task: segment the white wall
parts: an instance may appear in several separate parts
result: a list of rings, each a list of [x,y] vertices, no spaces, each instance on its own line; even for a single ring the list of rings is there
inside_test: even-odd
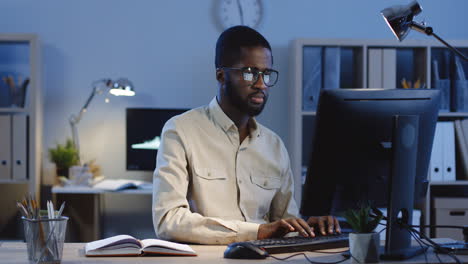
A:
[[[159,107],[188,108],[206,104],[215,95],[214,50],[216,40],[221,31],[215,20],[213,7],[216,0],[165,0],[89,0],[71,1],[49,0],[5,0],[0,3],[2,11],[0,18],[0,31],[6,33],[20,32],[37,33],[42,43],[43,83],[45,102],[44,145],[46,149],[71,136],[67,119],[73,113],[77,113],[91,91],[91,82],[101,78],[127,77],[133,81],[138,95],[133,98],[111,98],[111,104],[104,104],[104,96],[96,97],[79,126],[83,156],[86,160],[94,159],[101,165],[106,176],[151,179],[151,173],[129,172],[125,171],[125,107]],[[272,44],[276,67],[280,72],[280,81],[272,90],[269,103],[258,120],[275,131],[287,142],[288,138],[287,117],[288,107],[288,46],[290,41],[296,38],[378,38],[389,39],[393,37],[378,11],[390,5],[410,2],[401,0],[389,1],[363,0],[264,0],[265,13],[259,30]],[[420,0],[424,10],[417,20],[425,19],[444,39],[468,39],[468,15],[468,0]],[[407,38],[427,38],[413,31]],[[45,168],[51,168],[44,150]],[[456,20],[459,26],[453,26]]]

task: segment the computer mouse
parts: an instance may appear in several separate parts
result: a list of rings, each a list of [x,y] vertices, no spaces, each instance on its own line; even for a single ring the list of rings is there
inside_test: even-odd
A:
[[[239,259],[264,259],[269,256],[268,252],[250,243],[246,242],[236,242],[238,243],[233,243],[229,244],[224,253],[224,258]]]

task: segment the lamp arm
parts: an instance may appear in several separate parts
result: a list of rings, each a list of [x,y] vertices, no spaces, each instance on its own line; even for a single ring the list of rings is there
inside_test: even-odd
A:
[[[76,123],[77,125],[77,122],[73,122],[75,116],[73,115],[72,115],[69,120],[70,126],[71,126],[72,136],[72,140],[77,152],[78,160],[78,165],[81,165],[80,153],[79,140],[77,128]]]
[[[81,119],[84,113],[86,112],[89,105],[96,94],[101,93],[101,91],[98,87],[98,86],[94,85],[92,92],[88,98],[78,114],[76,115],[72,114],[69,118],[69,122],[71,127],[72,136],[72,140],[75,147],[77,151],[79,165],[81,165],[80,152],[79,136],[78,134],[77,125]]]
[[[429,36],[433,36],[443,44],[458,55],[459,56],[465,61],[468,61],[468,57],[467,57],[461,52],[457,49],[449,44],[436,34],[433,32],[433,28],[431,27],[427,27],[422,24],[413,21],[410,23],[410,27],[415,30],[419,32],[424,33]]]

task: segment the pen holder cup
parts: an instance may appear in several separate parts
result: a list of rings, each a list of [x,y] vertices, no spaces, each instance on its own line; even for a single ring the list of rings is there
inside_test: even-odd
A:
[[[68,221],[68,217],[62,216],[57,218],[51,219],[45,217],[38,219],[30,219],[22,217],[24,227],[25,239],[27,244],[28,258],[30,263],[61,263],[63,248],[65,238],[67,221]]]

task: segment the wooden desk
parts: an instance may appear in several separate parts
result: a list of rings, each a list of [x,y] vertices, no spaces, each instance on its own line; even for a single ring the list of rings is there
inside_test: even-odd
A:
[[[223,259],[223,252],[227,246],[212,246],[192,245],[192,248],[198,253],[198,257],[178,257],[156,256],[134,257],[98,257],[88,258],[84,256],[84,243],[65,243],[63,254],[62,263],[67,264],[80,263],[170,263],[202,263],[206,264],[215,263],[286,263],[290,264],[295,263],[307,263],[303,256],[297,256],[284,262],[276,260],[272,258],[268,258],[264,260],[251,260]],[[0,244],[0,263],[7,263],[11,264],[24,263],[28,263],[27,257],[26,244],[17,242],[4,242]],[[334,262],[344,259],[340,254],[309,253],[308,251],[307,256],[315,261],[324,262]],[[409,263],[414,264],[426,262],[423,254],[414,258],[402,262],[394,261],[383,261],[379,263]],[[428,252],[428,263],[440,263],[433,252]],[[444,255],[439,255],[443,263],[455,263],[452,259]],[[468,255],[458,257],[464,263],[468,263]],[[291,254],[274,254],[278,257],[285,257]],[[340,251],[344,249],[329,250],[332,251]],[[348,260],[341,263],[352,263]]]

